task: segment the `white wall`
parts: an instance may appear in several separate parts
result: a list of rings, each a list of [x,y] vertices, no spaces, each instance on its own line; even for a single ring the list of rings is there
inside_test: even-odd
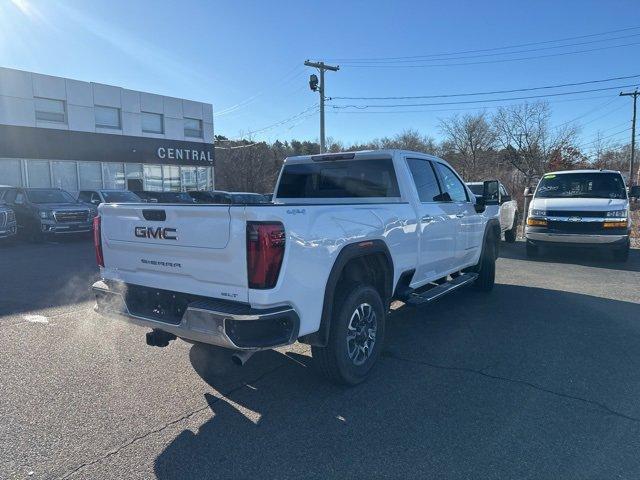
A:
[[[0,67],[0,124],[35,127],[66,129],[77,131],[127,135],[213,143],[213,118],[212,105],[188,100],[135,91],[103,84],[84,82]],[[67,122],[63,124],[51,122],[36,121],[34,97],[41,97],[64,101],[67,115]],[[120,109],[122,128],[117,130],[96,128],[94,105],[110,106]],[[141,120],[141,112],[158,113],[164,115],[164,134],[142,133]],[[202,119],[204,139],[184,138],[184,117]]]

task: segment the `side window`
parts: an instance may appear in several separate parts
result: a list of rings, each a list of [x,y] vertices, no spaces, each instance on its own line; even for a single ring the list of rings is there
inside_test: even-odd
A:
[[[436,176],[430,161],[426,160],[409,158],[407,162],[411,173],[421,202],[433,202],[439,200],[441,193]]]
[[[463,184],[453,171],[448,167],[440,163],[436,163],[438,169],[440,173],[443,183],[443,187],[449,194],[452,201],[457,202],[465,202],[469,201],[466,190]]]
[[[88,202],[89,200],[89,192],[83,191],[81,191],[78,196],[78,199],[83,202]]]
[[[92,191],[90,200],[92,204],[93,203],[98,202],[96,203],[101,203],[101,201],[100,197],[97,192],[93,192]]]
[[[24,193],[22,192],[18,192],[15,197],[15,202],[13,203],[21,205],[25,203]]]

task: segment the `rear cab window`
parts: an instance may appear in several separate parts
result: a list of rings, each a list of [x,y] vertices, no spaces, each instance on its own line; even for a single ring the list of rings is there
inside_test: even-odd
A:
[[[400,193],[392,158],[375,159],[332,160],[285,165],[280,180],[277,193],[277,198],[288,199],[327,198],[341,198],[356,199],[371,198],[375,199],[390,198],[400,199]]]

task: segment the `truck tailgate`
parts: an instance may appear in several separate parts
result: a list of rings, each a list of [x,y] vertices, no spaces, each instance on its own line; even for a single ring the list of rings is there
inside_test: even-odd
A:
[[[105,263],[103,275],[106,279],[117,280],[128,283],[212,297],[247,301],[246,248],[245,216],[243,207],[232,208],[227,205],[182,205],[108,204],[100,207],[103,252]]]

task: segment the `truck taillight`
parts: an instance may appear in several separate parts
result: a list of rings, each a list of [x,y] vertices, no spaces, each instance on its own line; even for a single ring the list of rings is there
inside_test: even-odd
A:
[[[275,287],[277,282],[284,254],[285,246],[285,232],[283,224],[279,222],[247,222],[247,258],[248,280],[249,288],[256,289],[269,289]]]
[[[104,261],[102,248],[101,233],[101,216],[96,216],[93,220],[93,231],[94,245],[97,263],[99,267],[104,267]]]

